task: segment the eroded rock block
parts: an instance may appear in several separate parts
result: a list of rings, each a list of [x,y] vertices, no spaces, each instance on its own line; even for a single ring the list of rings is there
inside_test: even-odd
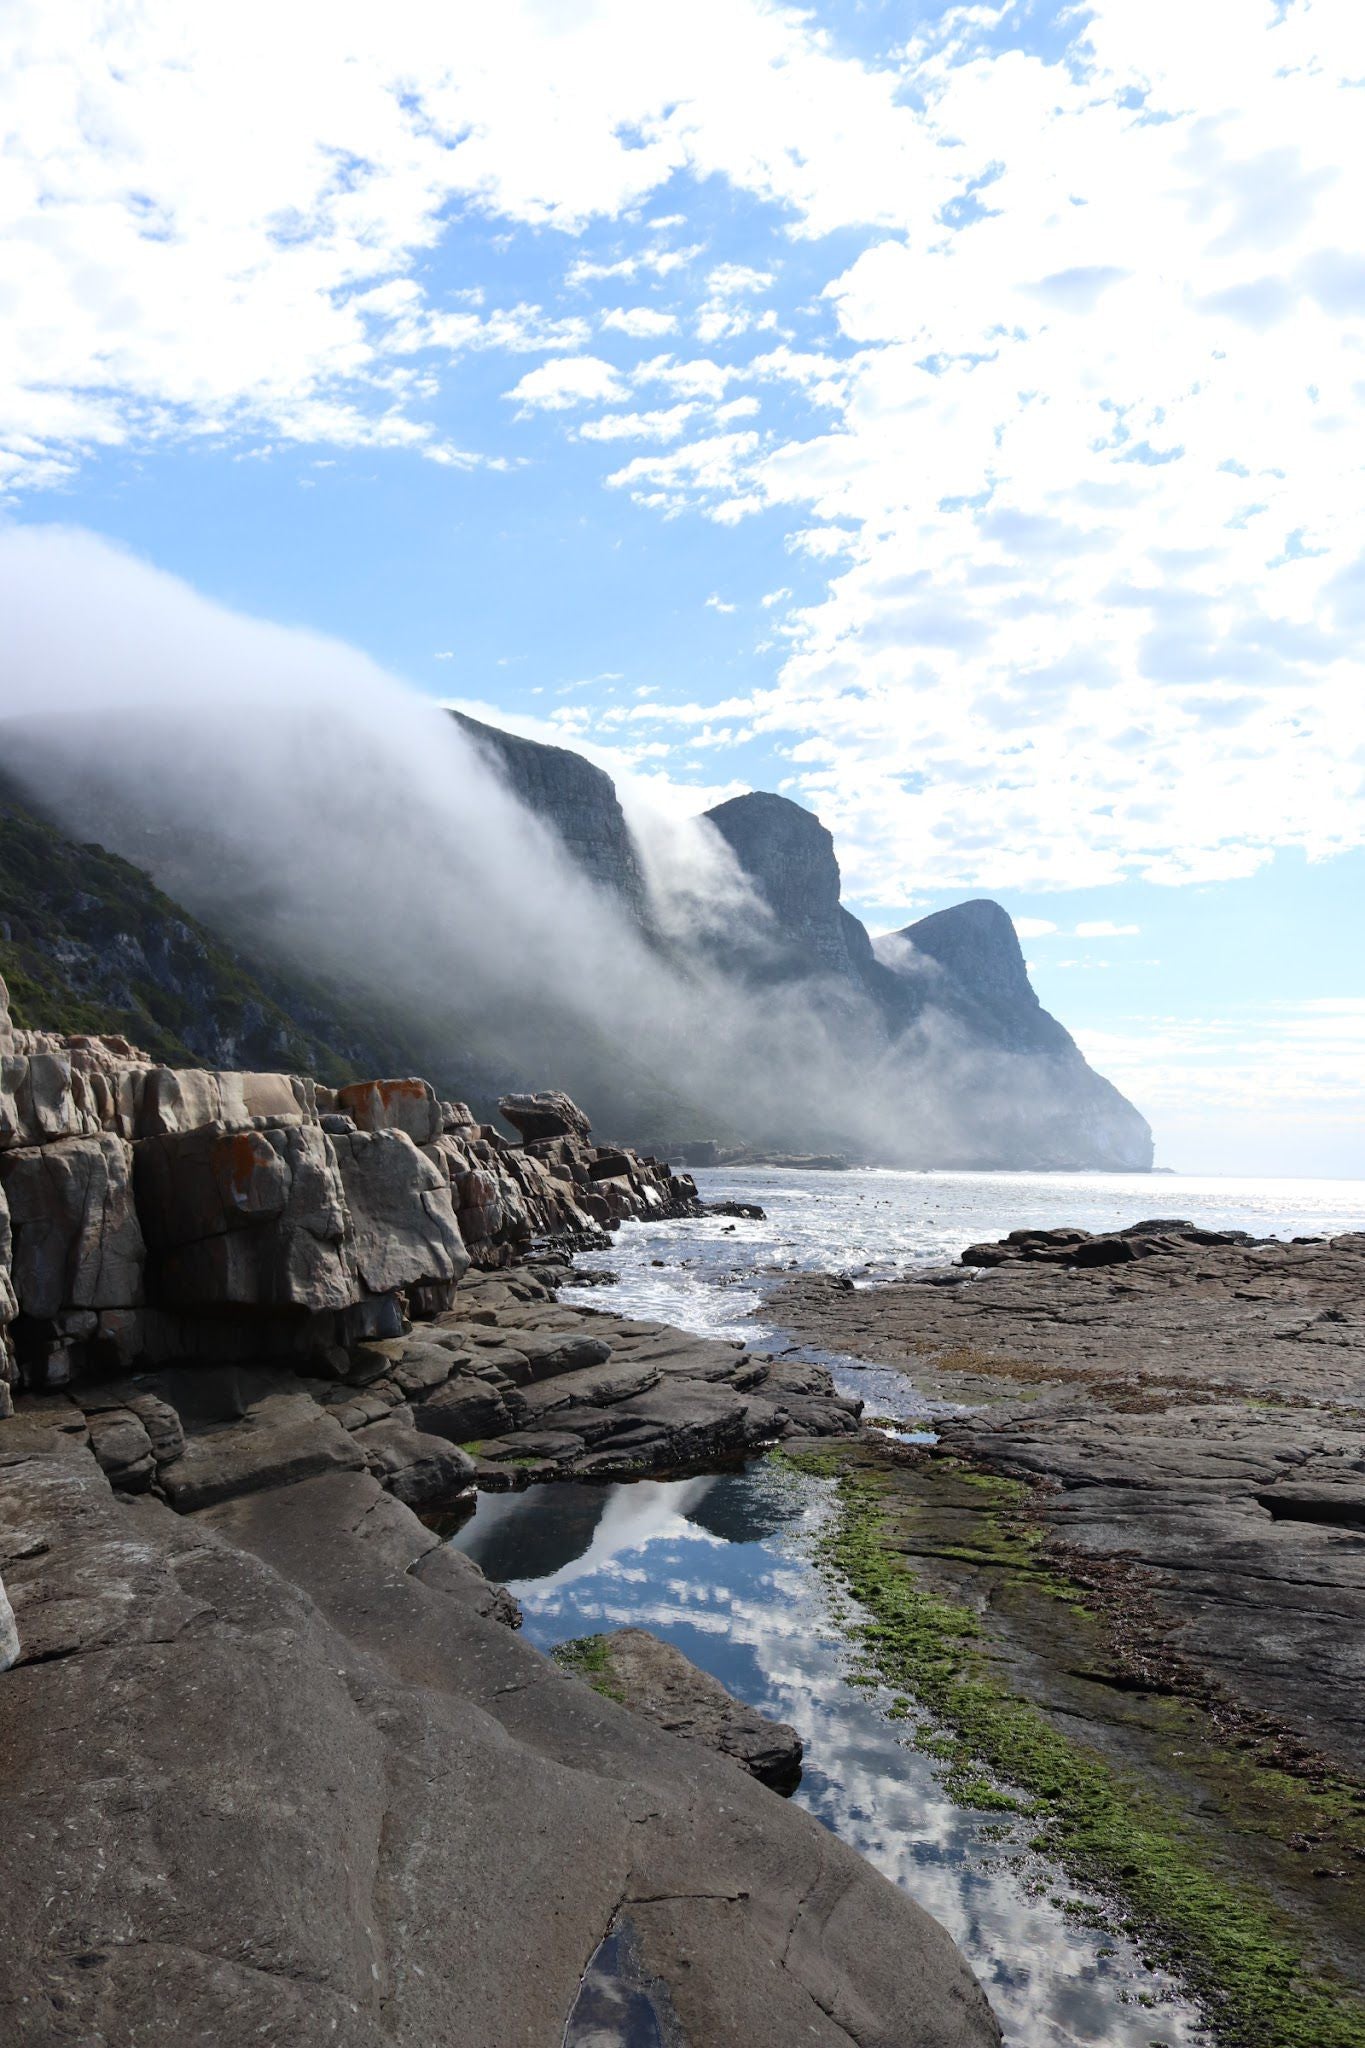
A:
[[[144,1139],[135,1150],[135,1186],[160,1298],[169,1305],[201,1311],[227,1306],[340,1310],[355,1302],[359,1291],[349,1236],[349,1217],[341,1174],[329,1140],[317,1125],[263,1130],[210,1128]]]
[[[353,1233],[353,1250],[360,1277],[371,1292],[381,1293],[414,1285],[457,1282],[470,1263],[452,1206],[450,1190],[438,1167],[420,1152],[410,1135],[397,1127],[333,1135],[327,1140],[337,1160]]]
[[[45,1144],[81,1133],[86,1128],[73,1096],[71,1064],[66,1054],[44,1052],[0,1057],[0,1151]]]
[[[567,1095],[557,1090],[509,1094],[499,1099],[498,1111],[521,1135],[525,1142],[566,1136],[587,1139],[591,1128],[587,1117]]]
[[[361,1132],[402,1131],[418,1145],[430,1144],[441,1136],[446,1114],[431,1085],[416,1077],[354,1083],[336,1090],[336,1108],[352,1118]]]
[[[13,1232],[12,1263],[13,1288],[22,1314],[36,1321],[51,1322],[66,1312],[128,1309],[143,1301],[145,1247],[134,1203],[129,1144],[111,1133],[92,1137],[64,1138],[45,1145],[0,1154],[0,1174]],[[74,1329],[67,1334],[87,1338],[96,1334],[96,1321],[87,1329]]]

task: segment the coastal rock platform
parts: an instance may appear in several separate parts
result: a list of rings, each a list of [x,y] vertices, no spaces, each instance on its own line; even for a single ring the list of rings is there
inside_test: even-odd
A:
[[[715,2048],[991,2048],[1001,2037],[984,1998],[946,1933],[824,1827],[697,1743],[679,1740],[555,1667],[505,1625],[515,1611],[360,1465],[326,1467],[183,1515],[149,1493],[118,1495],[83,1435],[35,1407],[0,1425],[0,1553],[17,1623],[19,1660],[5,1676],[0,1739],[0,1883],[9,1913],[0,2033],[23,2048],[126,2048],[151,2040],[227,2048],[551,2048],[601,2037],[574,2018],[599,2005],[624,1957],[647,1992],[659,2039]]]
[[[837,1275],[797,1276],[781,1290],[776,1312],[795,1337],[902,1370],[940,1404],[938,1453],[1034,1482],[1031,1510],[1054,1541],[1129,1574],[1151,1611],[1143,1657],[1153,1678],[1205,1683],[1250,1724],[1269,1716],[1300,1742],[1355,1773],[1365,1752],[1365,1232],[1314,1242],[1261,1241],[1161,1220],[1120,1233],[1024,1232],[966,1254],[975,1264],[892,1285],[851,1291]]]

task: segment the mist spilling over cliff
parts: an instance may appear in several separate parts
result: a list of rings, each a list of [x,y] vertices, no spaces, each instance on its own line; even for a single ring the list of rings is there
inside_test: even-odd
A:
[[[444,711],[342,643],[241,618],[84,534],[33,528],[0,534],[0,602],[8,624],[0,689],[8,813],[64,851],[67,909],[41,933],[24,925],[24,878],[9,873],[0,942],[31,1006],[97,1003],[162,1022],[197,1057],[222,1059],[221,981],[189,958],[221,944],[237,978],[234,1009],[324,1062],[410,1067],[481,1106],[509,1088],[559,1085],[581,1100],[599,1130],[662,1151],[716,1144],[844,1154],[892,1165],[1147,1168],[1152,1160],[1149,1128],[1036,1000],[1009,916],[988,900],[962,903],[874,941],[842,904],[834,842],[814,815],[776,794],[743,795],[684,825],[626,815],[609,778],[586,760]],[[118,912],[91,914],[100,886],[80,883],[80,848],[120,854],[164,893],[120,885]]]

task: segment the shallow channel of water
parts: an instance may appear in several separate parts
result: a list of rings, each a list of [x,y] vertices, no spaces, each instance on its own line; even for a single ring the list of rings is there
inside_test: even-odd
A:
[[[1056,1868],[1027,1850],[1030,1822],[961,1808],[944,1792],[934,1760],[911,1747],[890,1695],[851,1685],[848,1643],[810,1549],[831,1507],[832,1485],[760,1459],[741,1470],[671,1481],[596,1486],[565,1483],[480,1498],[475,1516],[454,1539],[522,1602],[527,1636],[544,1649],[575,1636],[623,1626],[651,1628],[757,1708],[797,1726],[807,1748],[799,1801],[919,1901],[957,1940],[988,1992],[1012,2048],[1190,2048],[1208,2038],[1173,1980],[1145,1966],[1129,1941],[1104,1931],[1095,1901],[1080,1897]],[[1158,1214],[1283,1237],[1365,1228],[1365,1183],[1093,1174],[915,1173],[868,1169],[833,1174],[757,1168],[697,1173],[704,1197],[761,1204],[764,1221],[709,1217],[624,1227],[609,1250],[579,1260],[618,1273],[619,1285],[564,1291],[569,1301],[777,1350],[788,1343],[766,1302],[783,1271],[843,1269],[862,1287],[955,1258],[966,1245],[1022,1225],[1070,1224],[1104,1230]],[[912,1435],[929,1432],[944,1406],[926,1400],[904,1374],[826,1353],[808,1353],[829,1365],[839,1386]]]
[[[475,1515],[454,1538],[492,1578],[508,1583],[523,1607],[527,1637],[544,1650],[574,1636],[638,1625],[668,1639],[752,1706],[797,1726],[807,1749],[797,1800],[922,1904],[956,1939],[987,1990],[1013,2048],[1193,2048],[1207,2038],[1171,1980],[1145,1966],[1129,1942],[1099,1927],[1093,1904],[1027,1847],[1028,1820],[961,1808],[943,1791],[935,1762],[911,1746],[890,1695],[851,1684],[851,1652],[810,1548],[831,1508],[832,1484],[757,1458],[741,1469],[678,1480],[605,1485],[561,1483],[480,1498]]]

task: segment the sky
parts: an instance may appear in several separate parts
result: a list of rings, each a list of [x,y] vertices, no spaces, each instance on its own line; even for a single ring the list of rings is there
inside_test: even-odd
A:
[[[1365,19],[1357,0],[1100,0],[1093,6],[587,0],[183,7],[170,0],[7,0],[0,39],[0,520],[87,528],[244,614],[337,634],[424,692],[592,755],[628,798],[689,815],[747,787],[774,788],[816,811],[836,837],[847,903],[877,932],[973,894],[997,897],[1014,914],[1040,995],[1155,1124],[1160,1163],[1202,1171],[1365,1174]]]

